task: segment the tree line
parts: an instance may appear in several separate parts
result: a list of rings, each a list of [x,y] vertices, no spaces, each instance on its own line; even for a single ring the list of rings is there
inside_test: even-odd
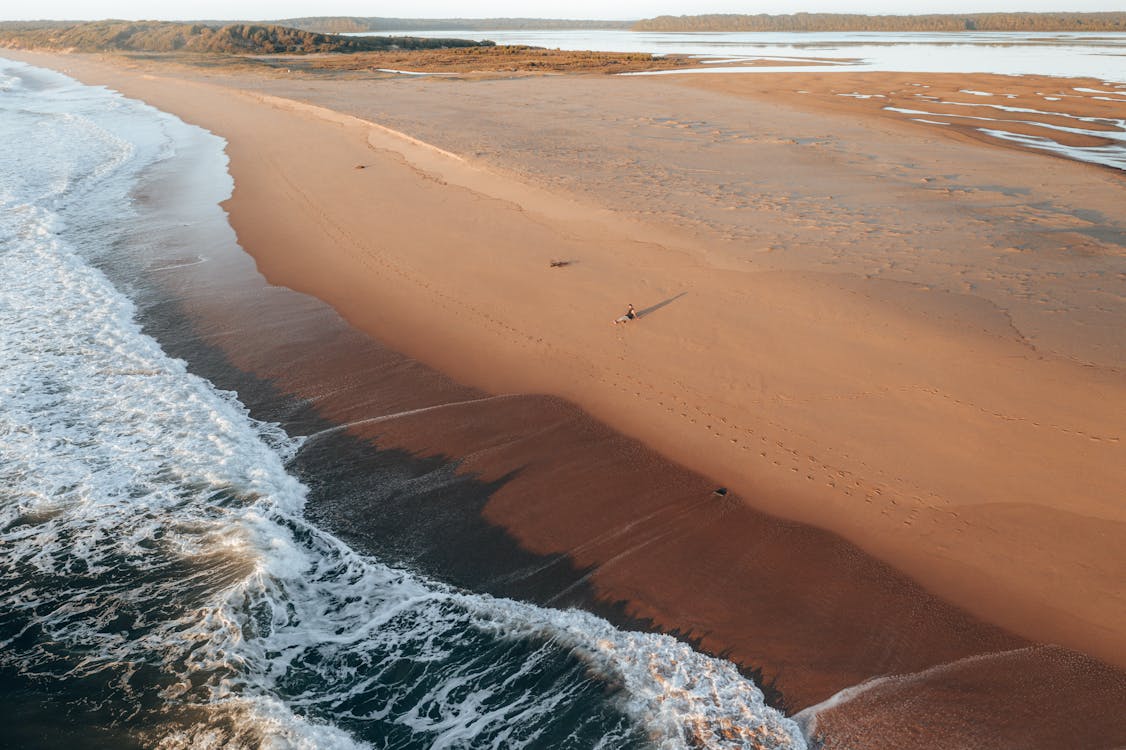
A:
[[[1046,32],[1063,31],[1126,31],[1126,12],[1067,13],[986,13],[968,14],[876,15],[821,13],[802,13],[783,15],[759,15],[721,14],[686,16],[661,16],[636,22],[630,27],[636,31],[696,32],[715,31],[786,32],[860,31],[899,31],[903,32],[1018,31]]]
[[[203,23],[110,21],[38,26],[11,24],[0,24],[0,46],[23,48],[73,49],[80,51],[100,51],[189,52],[243,54],[267,54],[382,51],[393,49],[424,49],[478,46],[490,46],[494,43],[454,39],[430,39],[406,37],[346,37],[269,24],[245,24],[210,25]]]

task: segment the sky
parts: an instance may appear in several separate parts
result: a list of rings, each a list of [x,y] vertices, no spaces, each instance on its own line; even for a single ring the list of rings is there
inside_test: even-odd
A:
[[[527,17],[609,19],[633,19],[664,15],[690,15],[706,13],[783,13],[802,12],[909,13],[958,13],[1000,11],[1095,11],[1122,10],[1122,0],[923,0],[906,7],[902,0],[765,0],[617,0],[611,4],[601,0],[421,0],[394,3],[359,0],[163,0],[157,4],[149,0],[36,0],[32,2],[0,0],[0,20],[121,18],[128,19],[215,19],[266,20],[292,17],[341,15],[421,18],[480,17]]]

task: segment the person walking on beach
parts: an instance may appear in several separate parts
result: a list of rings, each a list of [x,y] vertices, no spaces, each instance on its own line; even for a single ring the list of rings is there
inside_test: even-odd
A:
[[[633,304],[628,304],[626,313],[614,321],[615,324],[625,323],[635,319],[637,316]]]

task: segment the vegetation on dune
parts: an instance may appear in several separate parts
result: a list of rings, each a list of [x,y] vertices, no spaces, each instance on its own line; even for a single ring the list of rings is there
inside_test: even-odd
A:
[[[46,26],[27,25],[23,28],[13,28],[7,24],[0,26],[0,47],[70,49],[82,51],[103,51],[186,52],[244,54],[322,53],[333,52],[348,53],[403,49],[491,46],[493,42],[478,42],[454,39],[428,39],[405,37],[346,37],[269,24],[237,24],[217,25],[203,23],[108,21]]]
[[[501,74],[522,73],[615,73],[676,68],[695,65],[695,60],[682,56],[668,56],[656,57],[647,53],[619,53],[554,50],[522,45],[505,45],[483,48],[467,48],[367,53],[334,58],[318,57],[286,62],[289,69],[305,73],[315,73],[400,69],[423,72]]]
[[[698,64],[685,56],[656,56],[646,53],[620,53],[554,50],[522,45],[504,45],[455,39],[429,39],[413,37],[350,37],[312,32],[274,24],[243,24],[104,21],[90,22],[0,22],[0,47],[119,52],[139,64],[175,64],[231,72],[250,72],[274,76],[312,76],[369,77],[384,68],[453,74],[615,73],[684,67]],[[297,55],[285,53],[326,53],[350,53],[345,55]]]
[[[354,33],[419,30],[434,31],[460,31],[544,29],[553,30],[578,29],[628,29],[633,22],[627,21],[515,18],[469,19],[427,19],[329,16],[325,17],[307,17],[278,20],[279,24],[312,31],[339,33]]]
[[[631,28],[638,31],[677,31],[686,32],[719,31],[787,32],[850,31],[913,31],[936,32],[979,31],[1126,31],[1126,12],[1076,13],[1003,13],[904,15],[873,15],[818,13],[801,13],[786,15],[753,15],[721,14],[686,16],[662,16],[637,22]]]

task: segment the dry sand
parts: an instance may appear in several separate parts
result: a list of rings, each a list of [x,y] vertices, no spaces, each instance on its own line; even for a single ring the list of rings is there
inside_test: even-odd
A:
[[[123,91],[227,137],[237,190],[228,207],[240,240],[270,280],[327,300],[358,328],[486,392],[556,394],[735,492],[750,508],[836,532],[954,606],[933,619],[947,633],[921,642],[964,643],[881,666],[873,653],[856,670],[795,687],[795,708],[824,698],[857,676],[918,670],[973,653],[1051,642],[1126,667],[1126,519],[1123,429],[1126,424],[1126,240],[1121,173],[989,143],[962,130],[902,121],[857,99],[790,75],[747,83],[589,78],[486,81],[301,83],[223,78],[214,81],[142,76],[81,58],[28,58]],[[562,494],[591,508],[549,508],[499,493],[483,513],[535,553],[568,552],[608,600],[625,600],[664,627],[699,622],[713,650],[746,645],[744,598],[771,597],[740,587],[737,560],[756,566],[756,521],[709,516],[708,505],[652,508],[592,487]],[[396,440],[420,453],[473,449],[474,469],[487,477],[496,450],[402,426]],[[653,523],[652,542],[622,549],[593,536],[608,517],[608,528]],[[793,566],[793,587],[818,586],[802,575],[833,567],[831,554],[824,566]],[[871,73],[864,91],[892,91],[904,81]],[[791,644],[799,665],[827,624]],[[626,327],[609,325],[628,301],[644,313]],[[887,614],[869,598],[848,614],[862,629],[864,612]],[[409,130],[410,137],[333,110],[346,110]],[[988,91],[994,82],[966,78],[960,88]],[[788,573],[782,545],[775,564],[780,578]],[[817,549],[817,535],[794,549]],[[447,429],[480,422],[454,418]]]

